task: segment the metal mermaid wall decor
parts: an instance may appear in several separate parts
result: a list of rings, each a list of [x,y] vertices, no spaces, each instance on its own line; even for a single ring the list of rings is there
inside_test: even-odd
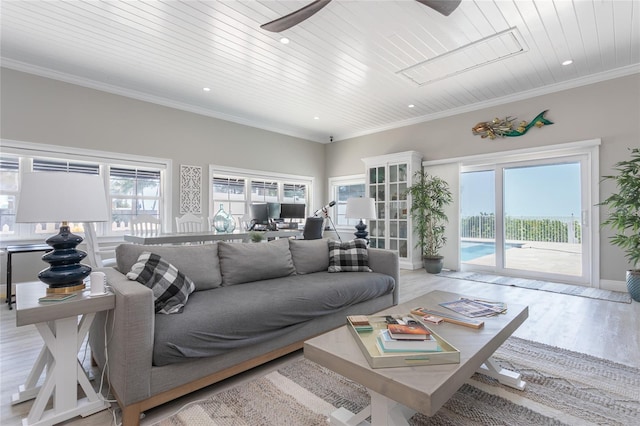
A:
[[[472,133],[475,135],[479,135],[483,138],[495,139],[497,137],[515,137],[523,135],[532,127],[534,126],[539,128],[545,125],[555,124],[543,116],[549,110],[545,110],[536,116],[531,122],[521,121],[515,129],[513,123],[516,119],[515,117],[507,117],[503,119],[496,118],[489,122],[481,122],[475,125],[472,129]]]

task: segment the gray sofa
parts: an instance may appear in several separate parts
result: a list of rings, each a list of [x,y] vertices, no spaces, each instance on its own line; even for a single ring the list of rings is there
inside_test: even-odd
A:
[[[91,329],[89,339],[95,361],[101,369],[108,358],[108,380],[123,412],[123,425],[138,425],[141,412],[299,349],[305,340],[344,324],[346,316],[352,314],[371,314],[398,303],[399,268],[397,254],[389,251],[369,248],[360,251],[371,272],[328,272],[330,264],[328,240],[295,240],[281,239],[266,243],[218,243],[187,246],[151,246],[124,244],[116,249],[117,267],[98,269],[106,273],[108,284],[116,297],[115,310],[97,314]],[[155,253],[193,281],[196,290],[189,295],[182,312],[169,315],[155,314],[153,289],[130,279],[126,276],[143,252]],[[333,261],[340,263],[337,256],[332,256],[331,268],[336,269]],[[109,342],[105,353],[104,341]]]

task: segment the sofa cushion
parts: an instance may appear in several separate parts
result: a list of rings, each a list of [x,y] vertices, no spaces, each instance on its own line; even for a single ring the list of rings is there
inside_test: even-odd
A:
[[[292,258],[297,274],[306,274],[323,271],[327,271],[329,264],[329,257],[328,240],[324,239],[308,240],[289,239],[289,244]]]
[[[296,275],[232,286],[225,286],[212,290],[192,293],[182,315],[170,316],[156,315],[154,327],[153,364],[157,366],[184,362],[199,358],[221,355],[234,356],[232,351],[245,347],[252,347],[290,333],[315,321],[322,323],[322,318],[340,314],[340,325],[344,324],[346,315],[342,315],[348,308],[392,294],[395,286],[395,280],[387,275],[373,272],[366,273],[333,274],[326,271],[312,274]],[[326,327],[317,329],[303,340],[319,333],[327,331]],[[375,311],[357,311],[362,314],[370,314]]]
[[[328,272],[372,272],[368,265],[368,253],[367,244],[364,239],[356,239],[346,242],[340,242],[332,240],[329,241],[329,263]]]
[[[294,275],[296,271],[292,259],[288,239],[279,239],[265,243],[230,243],[222,241],[218,243],[218,252],[223,286]]]
[[[155,313],[166,314],[181,313],[188,299],[189,295],[195,290],[195,286],[192,280],[187,277],[174,266],[156,254],[148,252],[143,252],[139,257],[137,262],[133,265],[131,271],[126,274],[127,278],[138,282],[152,289],[155,309]]]
[[[222,281],[218,257],[218,243],[208,244],[169,246],[126,244],[119,245],[116,249],[116,266],[121,273],[126,274],[137,261],[138,257],[145,251],[155,253],[173,265],[191,279],[194,283],[197,291],[215,288],[221,285]]]

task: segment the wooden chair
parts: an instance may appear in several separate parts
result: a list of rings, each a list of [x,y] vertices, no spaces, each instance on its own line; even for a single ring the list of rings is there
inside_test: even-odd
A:
[[[131,229],[134,234],[155,233],[161,233],[161,220],[153,216],[146,214],[136,216],[136,217],[132,219],[131,224]]]
[[[94,223],[86,222],[83,223],[84,233],[84,241],[87,253],[86,261],[94,268],[111,267],[116,265],[115,250],[118,244],[117,243],[100,245],[97,238],[94,226]]]
[[[206,219],[202,217],[195,215],[191,213],[187,213],[180,217],[175,218],[177,232],[201,232],[206,230]]]

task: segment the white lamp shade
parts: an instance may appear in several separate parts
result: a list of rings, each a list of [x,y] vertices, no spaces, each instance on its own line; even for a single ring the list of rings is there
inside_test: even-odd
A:
[[[15,222],[24,223],[51,222],[102,222],[110,220],[103,180],[100,176],[77,173],[57,172],[33,172],[23,174]]]
[[[376,219],[375,200],[372,198],[366,198],[351,198],[347,199],[346,214],[346,218],[365,219]]]

